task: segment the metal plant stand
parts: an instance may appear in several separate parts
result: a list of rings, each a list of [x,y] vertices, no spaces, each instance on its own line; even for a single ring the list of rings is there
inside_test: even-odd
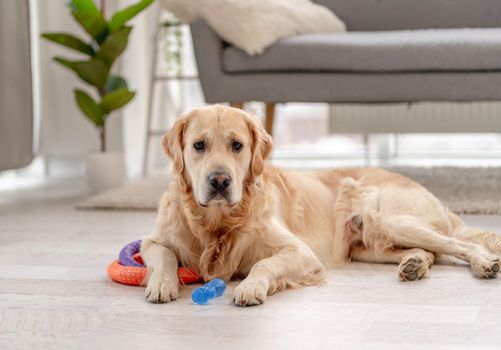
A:
[[[142,171],[143,176],[148,173],[151,156],[150,144],[153,139],[160,137],[165,134],[167,130],[162,129],[155,126],[153,115],[154,111],[154,107],[158,101],[155,101],[156,90],[160,84],[169,81],[176,81],[181,84],[186,81],[198,81],[198,75],[185,75],[180,72],[177,74],[167,74],[164,72],[159,72],[158,66],[159,64],[158,60],[160,36],[161,32],[168,26],[173,27],[181,27],[183,24],[166,21],[162,20],[162,13],[159,11],[156,17],[156,26],[152,46],[151,69],[149,90],[149,94],[147,103],[146,126],[146,134],[144,140],[144,149]],[[178,115],[184,108],[184,102],[180,102],[176,111]],[[170,98],[173,106],[176,105],[170,95],[165,98]]]

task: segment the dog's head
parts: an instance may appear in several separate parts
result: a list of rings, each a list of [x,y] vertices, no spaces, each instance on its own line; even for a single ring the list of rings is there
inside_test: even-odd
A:
[[[262,174],[264,167],[264,161],[269,157],[272,147],[271,137],[266,133],[257,119],[243,111],[238,109],[219,105],[215,105],[190,111],[180,116],[172,128],[163,138],[163,146],[168,156],[172,159],[174,172],[183,179],[192,189],[196,200],[202,208],[214,204],[219,204],[232,206],[240,202],[245,182],[254,179]]]

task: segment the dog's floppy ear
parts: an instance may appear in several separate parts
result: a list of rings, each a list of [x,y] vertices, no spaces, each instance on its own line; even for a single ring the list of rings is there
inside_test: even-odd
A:
[[[249,115],[249,126],[252,138],[252,156],[250,168],[251,172],[255,177],[261,175],[264,169],[264,161],[268,159],[271,153],[273,146],[272,140],[271,136],[267,133],[259,122],[253,117]]]
[[[173,163],[174,172],[178,173],[182,173],[184,168],[183,149],[183,137],[187,124],[189,118],[185,115],[181,115],[178,119],[173,126],[170,131],[165,134],[162,139],[162,143],[165,153],[169,156]]]

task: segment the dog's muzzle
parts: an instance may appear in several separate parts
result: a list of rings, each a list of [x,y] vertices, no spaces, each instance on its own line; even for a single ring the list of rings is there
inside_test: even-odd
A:
[[[209,174],[207,179],[209,186],[208,185],[209,191],[207,198],[207,203],[214,199],[224,199],[230,203],[230,188],[232,181],[231,177],[228,172],[224,171],[214,171]]]

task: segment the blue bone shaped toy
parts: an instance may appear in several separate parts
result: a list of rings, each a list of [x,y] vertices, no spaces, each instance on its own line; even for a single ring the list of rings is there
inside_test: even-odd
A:
[[[226,288],[226,284],[223,280],[216,278],[207,283],[203,286],[195,289],[192,294],[192,300],[199,305],[203,304],[207,304],[213,298],[221,296],[224,292]]]

